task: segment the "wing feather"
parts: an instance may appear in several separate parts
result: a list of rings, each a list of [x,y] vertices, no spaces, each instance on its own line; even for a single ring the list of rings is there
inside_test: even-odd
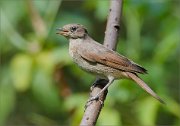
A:
[[[93,49],[89,51],[84,49],[83,51],[82,47],[80,52],[79,50],[79,54],[82,55],[80,56],[90,62],[97,63],[99,63],[113,68],[116,69],[124,71],[133,72],[142,73],[146,73],[147,71],[142,67],[136,64],[125,57],[113,51],[109,50],[95,50]]]

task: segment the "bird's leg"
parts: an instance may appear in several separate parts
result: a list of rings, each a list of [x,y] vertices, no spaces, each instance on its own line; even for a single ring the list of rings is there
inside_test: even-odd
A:
[[[109,80],[98,78],[97,77],[95,81],[90,88],[91,92],[94,88],[95,87],[97,86],[95,85],[105,85],[109,82],[107,81]]]
[[[96,79],[90,88],[91,91],[91,93],[96,86],[98,87],[98,86],[102,87],[103,85],[103,87],[108,84],[109,80],[106,79],[102,79],[97,77]],[[92,97],[93,98],[92,96],[87,102],[85,106],[85,110],[90,103],[91,105],[90,101],[93,101]],[[98,100],[101,104],[102,105],[103,105],[103,101],[102,100]],[[104,88],[104,90],[105,90],[105,89]],[[100,94],[99,93],[99,95],[100,95]],[[96,99],[97,99],[97,98],[96,97]]]
[[[106,85],[96,96],[92,97],[88,100],[88,102],[98,99],[99,97],[102,93],[103,92],[113,83],[114,79],[114,77],[108,77],[109,81]]]

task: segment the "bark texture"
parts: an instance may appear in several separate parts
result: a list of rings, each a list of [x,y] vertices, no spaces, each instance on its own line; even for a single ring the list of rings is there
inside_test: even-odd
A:
[[[118,36],[120,28],[120,22],[122,7],[122,0],[111,0],[110,3],[109,15],[108,17],[105,34],[104,45],[105,46],[110,49],[115,50],[116,48]],[[90,101],[92,102],[87,102],[84,113],[83,117],[80,124],[82,126],[86,125],[89,126],[93,126],[95,125],[100,113],[102,108],[104,104],[105,99],[108,91],[106,90],[105,92],[101,94],[100,98],[98,100]],[[96,96],[97,93],[101,91],[102,88],[106,85],[108,81],[100,79],[96,81],[95,87],[93,87],[90,93],[90,95],[89,100],[92,96]]]

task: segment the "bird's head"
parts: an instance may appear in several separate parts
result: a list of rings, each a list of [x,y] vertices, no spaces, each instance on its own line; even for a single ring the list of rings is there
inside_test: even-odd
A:
[[[56,29],[59,31],[56,33],[64,36],[67,38],[77,39],[78,38],[84,38],[86,36],[87,32],[86,28],[82,25],[78,24],[68,24],[64,26],[61,28]]]

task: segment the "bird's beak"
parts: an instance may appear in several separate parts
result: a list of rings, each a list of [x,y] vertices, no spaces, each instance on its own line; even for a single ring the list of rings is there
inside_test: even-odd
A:
[[[63,28],[59,28],[55,29],[57,30],[56,34],[66,35],[69,31]]]

